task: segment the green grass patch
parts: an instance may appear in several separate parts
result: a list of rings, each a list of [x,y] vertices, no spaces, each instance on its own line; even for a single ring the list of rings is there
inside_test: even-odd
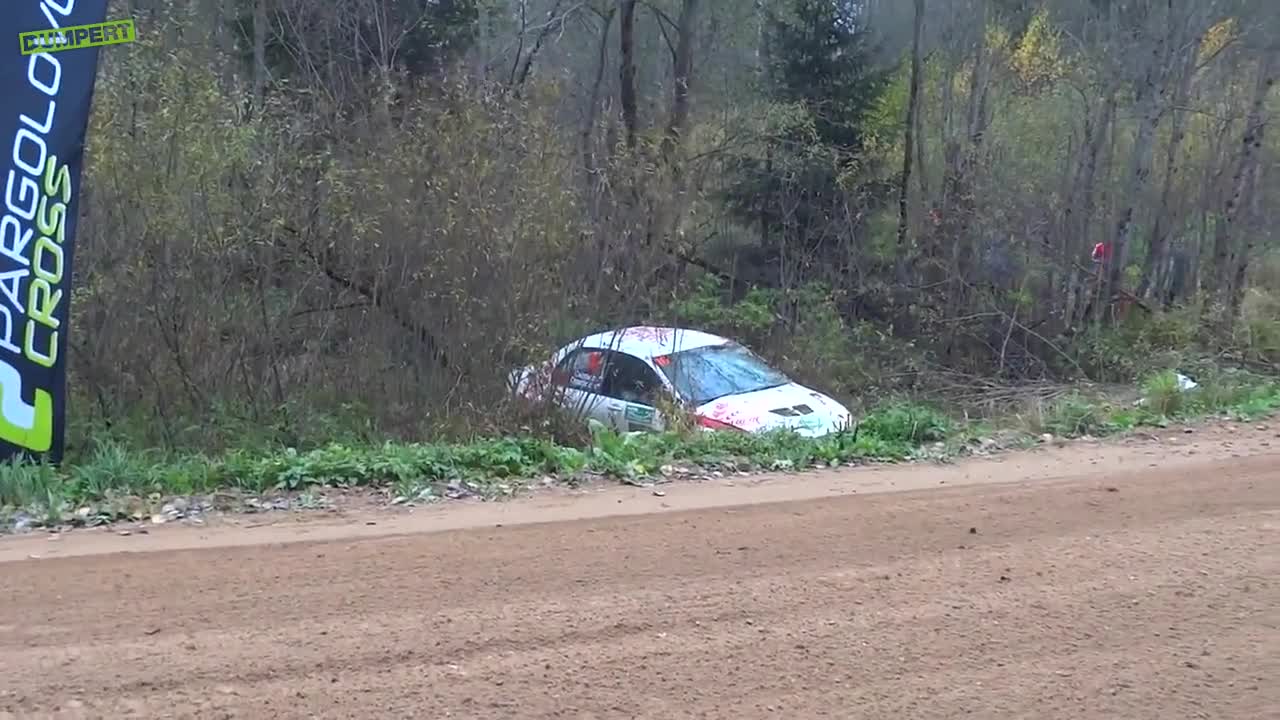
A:
[[[1280,411],[1280,382],[1248,372],[1206,369],[1198,378],[1199,387],[1185,391],[1181,389],[1176,370],[1158,371],[1143,378],[1140,384],[1140,396],[1137,402],[1124,404],[1103,397],[1092,397],[1077,393],[1056,400],[1041,408],[1030,430],[1068,438],[1086,436],[1102,437],[1145,427],[1165,427],[1176,422],[1187,422],[1206,417],[1218,416],[1241,420],[1251,420]]]
[[[590,444],[579,449],[532,437],[487,439],[468,443],[333,443],[302,451],[291,448],[245,448],[214,457],[133,449],[115,440],[100,440],[76,461],[56,470],[52,466],[16,463],[0,466],[0,508],[21,509],[38,519],[64,517],[85,506],[105,503],[136,508],[126,499],[197,495],[226,490],[252,495],[273,492],[303,492],[316,487],[375,487],[405,498],[423,499],[446,494],[449,487],[462,485],[480,494],[503,494],[527,480],[550,476],[570,480],[590,474],[632,481],[658,474],[668,465],[745,470],[787,470],[862,461],[895,461],[908,458],[920,443],[945,438],[952,424],[940,411],[914,405],[894,404],[868,414],[857,429],[823,438],[807,439],[788,432],[765,434],[692,432],[657,434],[620,434],[593,423]]]
[[[166,498],[195,496],[230,491],[248,496],[276,493],[306,494],[325,487],[366,487],[411,500],[436,499],[464,486],[467,494],[500,496],[547,475],[568,483],[593,475],[634,482],[670,471],[670,466],[727,471],[794,470],[871,461],[894,461],[956,453],[975,444],[988,445],[996,424],[956,421],[934,408],[895,401],[864,415],[855,429],[813,440],[787,432],[760,434],[697,431],[619,434],[592,422],[589,442],[580,448],[532,437],[491,438],[468,443],[335,442],[299,451],[289,447],[247,447],[215,455],[138,450],[117,440],[102,439],[63,467],[12,462],[0,465],[0,527],[18,511],[35,524],[59,524],[90,516],[108,519],[143,516]],[[1180,390],[1175,373],[1161,371],[1142,380],[1140,402],[1120,402],[1076,393],[1040,406],[1023,429],[1029,438],[1047,432],[1059,437],[1104,436],[1145,426],[1162,426],[1208,415],[1253,419],[1280,410],[1280,383],[1244,372],[1207,371],[1199,376],[1200,388],[1187,392]]]

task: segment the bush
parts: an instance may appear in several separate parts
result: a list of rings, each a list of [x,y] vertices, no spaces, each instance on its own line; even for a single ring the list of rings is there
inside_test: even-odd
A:
[[[1092,326],[1078,337],[1074,343],[1075,359],[1090,379],[1100,382],[1131,382],[1161,368],[1178,366],[1194,353],[1198,342],[1199,318],[1193,307],[1148,315],[1137,313],[1121,325],[1101,327]]]
[[[894,386],[891,376],[917,367],[920,354],[911,343],[899,341],[868,323],[846,321],[831,287],[821,283],[810,283],[798,288],[782,290],[749,289],[739,300],[729,298],[719,278],[707,275],[698,280],[688,297],[673,303],[668,312],[674,322],[717,333],[751,346],[801,381],[821,388],[844,400],[875,395]]]
[[[1172,370],[1167,370],[1150,375],[1142,384],[1143,406],[1154,414],[1167,417],[1176,415],[1183,406],[1184,395],[1177,372]]]
[[[1246,294],[1241,310],[1241,321],[1234,326],[1233,342],[1245,360],[1280,366],[1280,293],[1254,289]]]
[[[1041,425],[1044,431],[1063,437],[1075,437],[1083,435],[1102,435],[1110,432],[1115,428],[1108,420],[1108,408],[1079,394],[1073,394],[1052,402],[1042,416]]]
[[[952,432],[952,424],[948,418],[932,408],[909,404],[896,404],[874,411],[862,419],[858,425],[860,432],[865,432],[886,441],[914,445],[943,440]]]

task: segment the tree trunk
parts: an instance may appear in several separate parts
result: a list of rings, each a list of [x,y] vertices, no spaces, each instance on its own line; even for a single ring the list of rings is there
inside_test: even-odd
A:
[[[1229,308],[1232,318],[1237,317],[1243,297],[1246,275],[1257,234],[1240,228],[1242,209],[1253,207],[1253,195],[1258,192],[1257,181],[1260,176],[1260,159],[1268,119],[1266,102],[1280,68],[1280,45],[1268,49],[1259,62],[1258,76],[1252,101],[1247,118],[1238,168],[1233,181],[1233,191],[1224,209],[1223,220],[1228,246],[1234,243],[1240,244],[1233,276],[1225,279],[1225,289],[1229,294]]]
[[[896,262],[899,284],[906,282],[906,266],[908,254],[909,192],[916,132],[918,125],[919,99],[921,83],[921,42],[924,8],[924,0],[914,0],[914,12],[910,87],[904,134],[903,166],[899,199],[899,215],[897,233],[897,257]]]
[[[755,8],[757,21],[756,56],[755,77],[759,87],[768,89],[768,70],[773,58],[768,36],[766,30],[768,19],[764,0],[756,0]],[[760,247],[766,249],[771,247],[772,239],[770,229],[769,211],[773,207],[774,195],[767,191],[760,194],[757,219],[760,238]],[[764,140],[765,149],[764,178],[773,178],[775,140],[767,136]]]
[[[609,31],[617,8],[611,8],[604,14],[600,40],[597,52],[597,64],[585,120],[581,133],[581,145],[583,157],[583,165],[587,172],[587,179],[589,188],[596,168],[593,138],[600,104],[600,93],[607,61]]]
[[[974,184],[988,122],[988,95],[992,65],[987,29],[989,10],[989,0],[979,0],[976,22],[977,36],[974,42],[968,91],[964,138],[952,137],[944,151],[946,166],[943,181],[942,219],[935,228],[940,234],[941,242],[950,243],[950,266],[940,260],[932,264],[932,275],[928,272],[923,276],[927,285],[941,284],[946,279],[945,295],[933,301],[943,303],[943,321],[950,321],[958,317],[970,301],[974,259],[978,251],[978,242],[973,236],[973,223],[977,210]],[[959,336],[963,331],[961,322],[947,322],[946,356],[949,360],[953,352],[964,353]]]
[[[1160,110],[1153,92],[1145,101],[1137,135],[1131,155],[1128,174],[1130,181],[1117,221],[1115,237],[1108,256],[1108,269],[1104,284],[1102,301],[1098,309],[1105,309],[1109,305],[1111,296],[1121,289],[1124,269],[1127,264],[1129,244],[1132,239],[1135,225],[1134,220],[1136,205],[1144,195],[1152,169],[1155,137],[1160,118]]]
[[[970,79],[965,143],[954,159],[949,197],[949,207],[945,212],[943,226],[951,229],[947,236],[952,243],[954,285],[958,294],[951,299],[959,300],[972,274],[973,258],[977,255],[979,242],[973,237],[972,225],[977,213],[977,199],[974,193],[975,177],[989,122],[989,109],[988,96],[991,82],[992,64],[987,39],[988,2],[982,0],[979,16],[981,32],[974,53],[974,64]]]
[[[1171,18],[1169,34],[1157,43],[1150,56],[1141,85],[1138,89],[1139,126],[1131,154],[1128,170],[1129,184],[1117,217],[1115,237],[1108,256],[1108,266],[1103,286],[1101,301],[1096,307],[1100,311],[1109,308],[1113,295],[1121,289],[1124,269],[1127,265],[1129,248],[1134,233],[1136,208],[1145,195],[1153,165],[1156,134],[1165,108],[1163,104],[1167,74],[1168,49],[1172,43],[1175,24]]]
[[[1268,52],[1261,61],[1253,99],[1245,121],[1240,154],[1232,178],[1230,192],[1227,196],[1216,226],[1213,266],[1209,284],[1215,299],[1222,300],[1228,291],[1235,259],[1239,257],[1232,244],[1238,239],[1236,226],[1241,206],[1247,202],[1247,192],[1253,166],[1257,161],[1266,122],[1265,107],[1266,97],[1274,80],[1275,52]]]
[[[635,84],[636,76],[634,37],[635,13],[637,0],[621,0],[620,35],[620,97],[627,147],[632,150],[636,149],[638,118],[637,97]]]
[[[1194,78],[1196,61],[1200,44],[1198,37],[1197,41],[1188,45],[1177,90],[1173,102],[1171,132],[1166,155],[1166,168],[1159,204],[1138,289],[1138,296],[1146,298],[1153,287],[1162,287],[1169,259],[1170,235],[1184,214],[1172,207],[1173,192],[1181,171],[1179,157],[1186,134],[1187,114],[1182,108],[1187,103]]]
[[[210,46],[216,50],[213,56],[213,61],[219,69],[219,76],[223,93],[232,94],[235,89],[235,70],[232,60],[235,56],[235,39],[231,29],[232,20],[229,16],[229,10],[226,4],[217,0],[203,0],[203,14],[209,24],[210,32],[209,36]]]
[[[1187,287],[1191,294],[1199,293],[1203,288],[1210,297],[1214,291],[1215,267],[1226,260],[1227,246],[1219,243],[1217,222],[1211,227],[1210,219],[1221,205],[1224,194],[1221,188],[1221,180],[1230,161],[1226,156],[1225,149],[1234,122],[1228,118],[1217,122],[1204,168],[1198,208],[1199,218],[1197,239]],[[1203,262],[1206,251],[1209,251],[1208,263]]]
[[[534,45],[525,56],[519,71],[512,83],[517,97],[519,97],[521,91],[531,72],[532,66],[546,39],[556,25],[555,19],[560,9],[563,0],[557,0],[547,14],[545,23],[536,37]],[[560,27],[563,29],[566,18],[561,18]],[[516,61],[519,63],[519,56]]]
[[[253,86],[253,107],[255,113],[261,113],[265,100],[265,91],[267,79],[267,68],[265,54],[265,50],[267,34],[267,13],[266,4],[268,0],[255,0],[253,25],[254,35],[253,55],[254,59]]]
[[[1246,227],[1243,237],[1242,247],[1236,260],[1234,274],[1230,284],[1228,306],[1229,317],[1233,323],[1239,318],[1247,285],[1247,277],[1259,228],[1257,224],[1262,218],[1259,200],[1260,194],[1258,190],[1262,185],[1265,174],[1265,168],[1262,163],[1255,162],[1246,191],[1250,198]]]
[[[694,40],[699,0],[683,0],[677,26],[678,39],[673,57],[673,91],[672,102],[661,148],[661,155],[666,171],[659,179],[657,190],[651,197],[650,228],[648,234],[649,242],[658,239],[664,248],[675,249],[671,241],[677,237],[686,189],[679,151],[687,127],[690,110],[690,86],[693,64]]]
[[[693,41],[699,0],[684,0],[678,22],[678,39],[673,61],[673,90],[672,105],[664,141],[663,154],[669,165],[674,161],[674,152],[686,131],[690,109],[690,80],[693,62]]]
[[[1087,253],[1091,242],[1091,230],[1097,206],[1097,177],[1103,151],[1107,145],[1108,137],[1113,134],[1116,109],[1116,90],[1113,86],[1108,92],[1098,113],[1098,119],[1094,122],[1086,121],[1085,135],[1082,145],[1086,153],[1075,196],[1079,203],[1079,208],[1067,210],[1074,215],[1074,222],[1067,224],[1076,239],[1075,243],[1068,245],[1067,257],[1071,266],[1076,267],[1076,259],[1083,253]],[[1077,272],[1071,286],[1070,296],[1063,320],[1065,327],[1073,328],[1078,320],[1087,319],[1087,310],[1090,306],[1090,298],[1095,289],[1093,278],[1084,272]]]

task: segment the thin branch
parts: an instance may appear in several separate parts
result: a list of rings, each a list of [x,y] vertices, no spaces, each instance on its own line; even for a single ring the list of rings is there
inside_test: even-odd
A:
[[[659,28],[665,42],[672,57],[674,62],[677,55],[675,44],[672,40],[666,25],[663,21],[665,15],[659,10],[651,5],[646,5],[659,19]],[[669,17],[666,21],[670,22]]]
[[[372,306],[371,302],[367,301],[354,302],[338,305],[310,308],[306,308],[291,313],[290,318],[296,318],[311,314],[326,312],[336,312],[350,309],[363,308],[367,308]]]

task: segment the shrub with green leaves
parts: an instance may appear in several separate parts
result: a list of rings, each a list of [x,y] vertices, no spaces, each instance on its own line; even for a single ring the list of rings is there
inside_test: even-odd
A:
[[[948,418],[936,410],[928,407],[910,404],[889,406],[872,412],[859,423],[859,429],[888,442],[896,442],[912,445],[943,440],[951,432],[952,424]]]
[[[1086,435],[1099,435],[1106,434],[1112,430],[1107,411],[1103,405],[1078,394],[1073,394],[1055,401],[1043,415],[1043,429],[1052,434],[1067,437]]]
[[[1142,384],[1142,390],[1144,405],[1149,411],[1159,416],[1167,417],[1176,415],[1182,407],[1184,399],[1184,392],[1177,372],[1173,370],[1165,370],[1149,376]]]
[[[848,320],[839,303],[840,296],[824,283],[812,282],[795,288],[779,289],[750,288],[738,299],[731,298],[719,278],[708,275],[702,277],[687,296],[671,305],[669,312],[672,322],[717,333],[749,345],[801,380],[845,398],[874,393],[894,370],[913,369],[919,354],[912,343],[899,340],[870,323]]]

